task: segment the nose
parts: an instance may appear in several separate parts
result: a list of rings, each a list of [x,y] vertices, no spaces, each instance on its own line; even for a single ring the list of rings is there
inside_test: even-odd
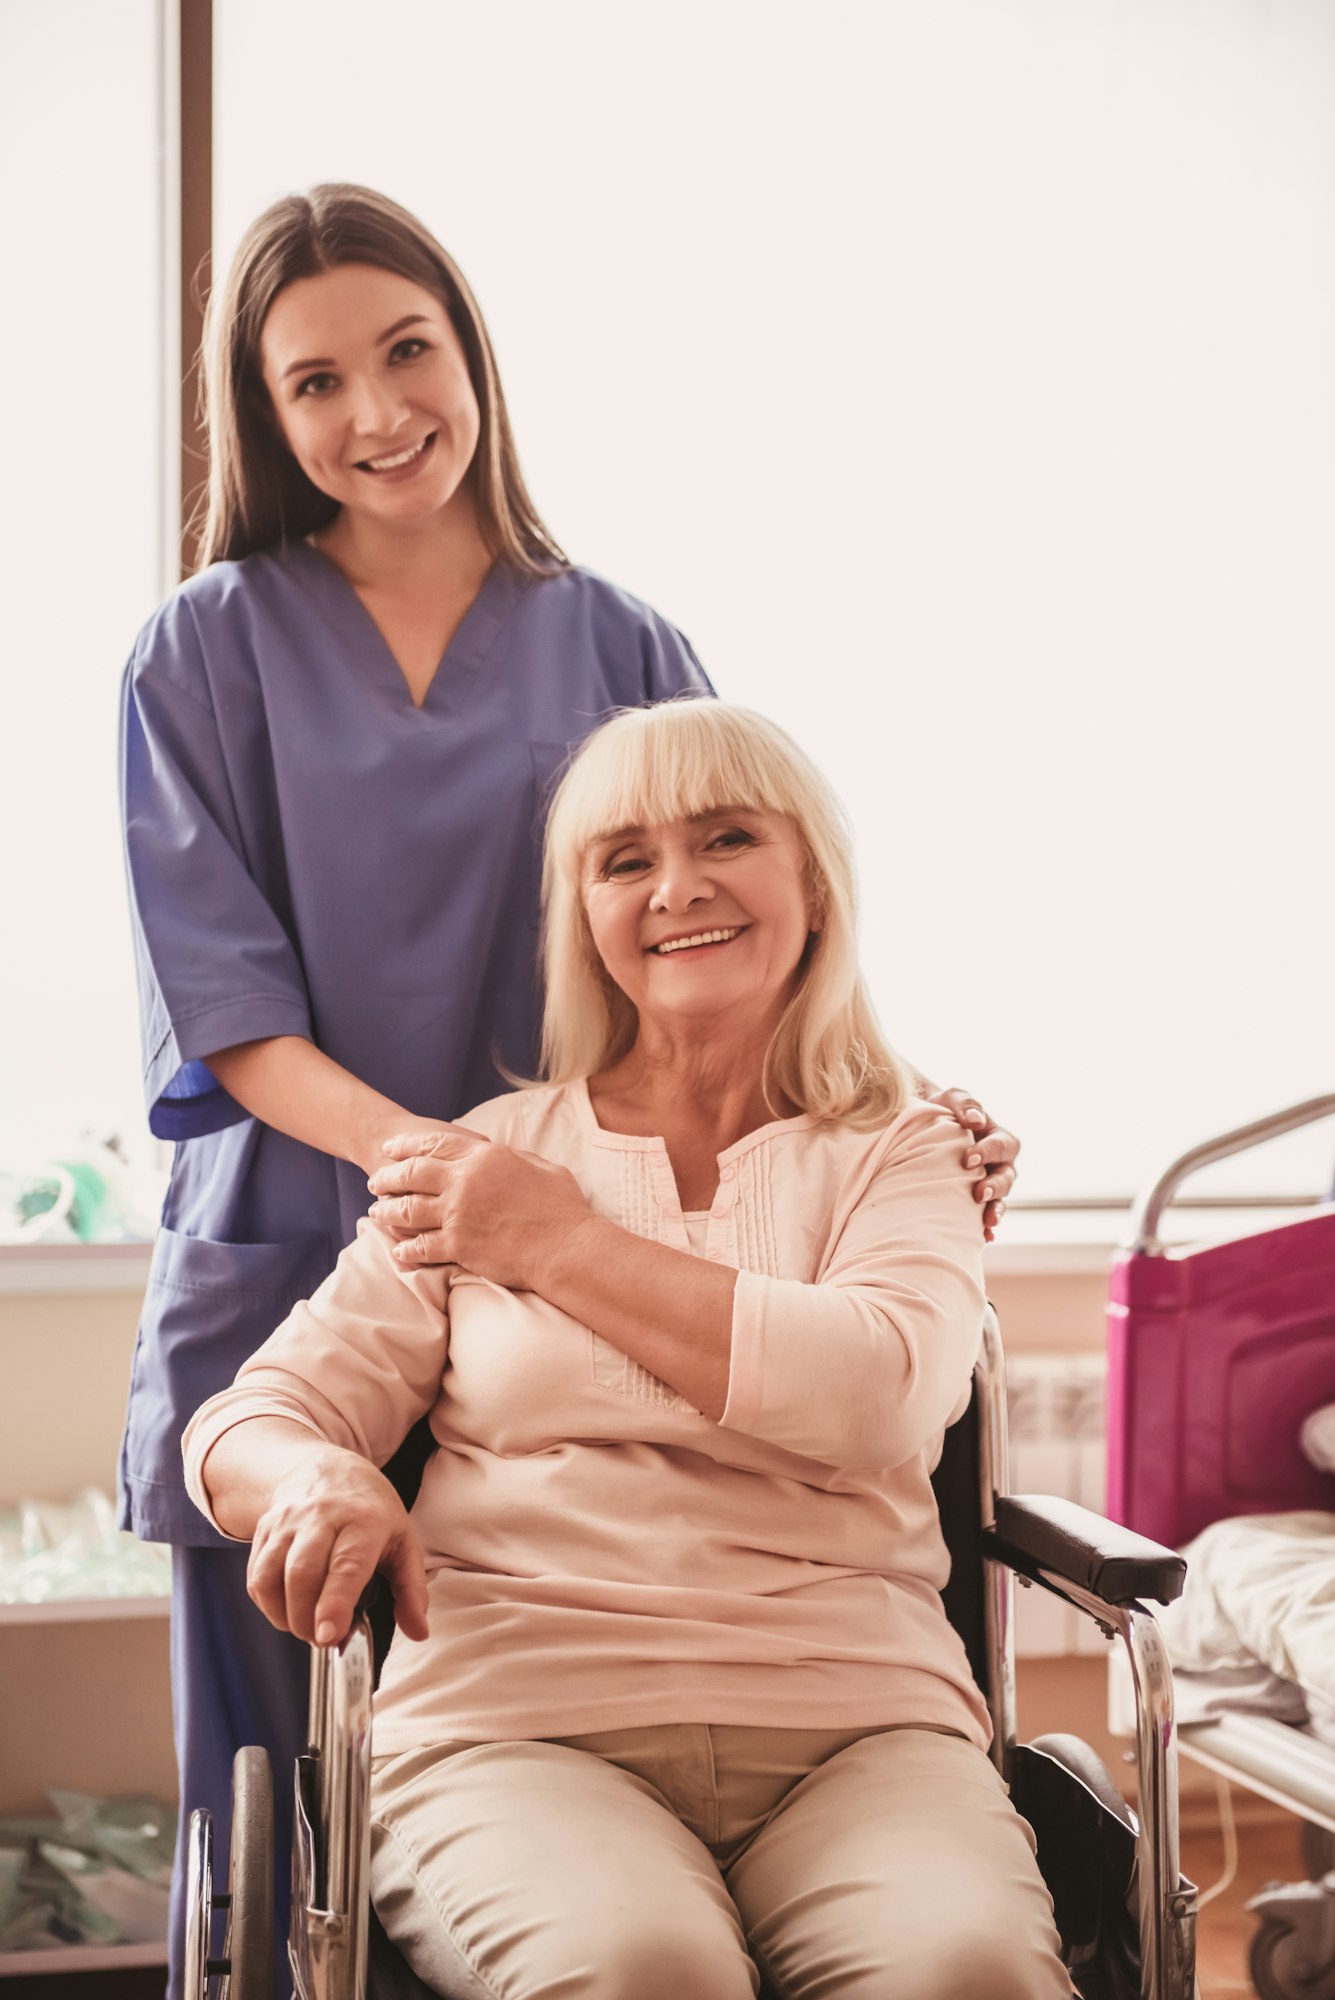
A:
[[[711,902],[715,895],[715,889],[707,867],[699,857],[685,850],[669,850],[660,858],[650,904],[652,910],[666,914],[684,914],[698,905]]]
[[[390,440],[401,425],[406,406],[404,399],[392,382],[374,374],[357,377],[352,386],[352,420],[358,434],[369,439]]]

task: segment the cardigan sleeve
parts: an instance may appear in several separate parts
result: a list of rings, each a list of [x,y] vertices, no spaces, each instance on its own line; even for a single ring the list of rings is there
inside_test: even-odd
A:
[[[981,1218],[960,1159],[960,1129],[935,1106],[914,1104],[895,1121],[861,1188],[834,1221],[828,1249],[814,1284],[741,1272],[734,1297],[729,1389],[721,1424],[820,1462],[848,1468],[892,1468],[939,1444],[940,1434],[963,1406],[979,1345],[984,1307]]]
[[[182,1443],[187,1488],[197,1507],[217,1527],[202,1476],[208,1451],[227,1430],[253,1417],[284,1417],[319,1437],[382,1466],[418,1419],[433,1408],[440,1395],[448,1344],[448,1273],[441,1267],[405,1272],[393,1262],[389,1238],[364,1218],[354,1241],[343,1251],[333,1272],[310,1300],[301,1302],[239,1371],[233,1385],[204,1403],[187,1426]]]

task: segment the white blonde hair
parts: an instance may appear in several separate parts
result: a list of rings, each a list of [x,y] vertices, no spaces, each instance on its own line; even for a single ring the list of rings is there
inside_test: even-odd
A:
[[[789,736],[758,714],[713,700],[686,698],[615,714],[590,737],[572,761],[554,797],[547,828],[543,872],[543,951],[546,987],[541,1072],[552,1083],[595,1075],[618,1061],[634,1043],[639,1023],[635,1007],[609,976],[596,949],[586,914],[583,887],[586,858],[593,843],[624,827],[662,825],[729,806],[778,812],[793,821],[802,842],[814,925],[791,994],[766,1054],[763,1091],[772,1111],[785,1099],[803,1112],[869,1129],[890,1122],[910,1094],[907,1072],[884,1039],[862,981],[856,955],[856,903],[850,838],[844,813],[829,786]]]

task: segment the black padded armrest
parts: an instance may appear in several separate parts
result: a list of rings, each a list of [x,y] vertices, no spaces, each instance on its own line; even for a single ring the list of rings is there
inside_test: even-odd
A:
[[[996,1524],[982,1534],[983,1553],[1040,1582],[1040,1570],[1047,1570],[1112,1605],[1123,1606],[1141,1598],[1166,1604],[1181,1596],[1186,1572],[1186,1560],[1179,1554],[1070,1501],[1047,1495],[1000,1497],[996,1504]]]

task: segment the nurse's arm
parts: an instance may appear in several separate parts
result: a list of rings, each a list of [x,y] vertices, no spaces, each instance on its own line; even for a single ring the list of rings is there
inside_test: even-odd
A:
[[[253,1542],[246,1578],[249,1595],[272,1624],[309,1643],[332,1644],[347,1632],[358,1600],[377,1569],[385,1575],[393,1591],[397,1624],[410,1639],[426,1638],[427,1588],[421,1547],[401,1500],[384,1474],[358,1454],[316,1437],[305,1425],[283,1417],[257,1416],[235,1423],[214,1442],[203,1461],[202,1478],[215,1522],[228,1536]]]
[[[359,1164],[368,1176],[382,1163],[384,1142],[399,1133],[456,1135],[462,1147],[486,1143],[475,1134],[451,1134],[444,1120],[422,1118],[365,1084],[301,1036],[275,1036],[238,1044],[209,1055],[207,1065],[219,1083],[242,1108],[268,1126],[318,1150]]]

